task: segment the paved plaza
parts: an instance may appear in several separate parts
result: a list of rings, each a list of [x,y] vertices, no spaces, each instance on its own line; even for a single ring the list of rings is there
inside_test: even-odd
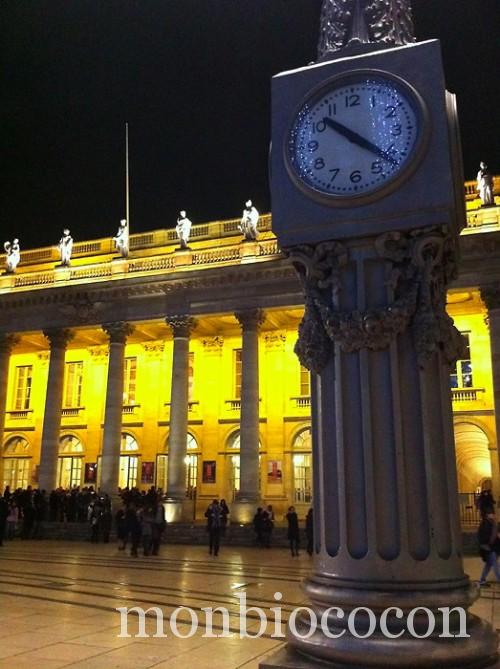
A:
[[[0,548],[0,667],[55,669],[62,667],[102,669],[142,669],[148,667],[179,669],[187,667],[227,669],[256,669],[261,660],[280,646],[281,642],[271,637],[273,627],[269,625],[267,635],[257,639],[239,639],[238,593],[246,592],[248,604],[266,609],[277,604],[273,597],[276,590],[284,594],[281,603],[284,620],[294,607],[306,603],[299,583],[309,572],[311,560],[305,553],[293,559],[285,549],[263,550],[233,547],[223,548],[219,558],[208,557],[205,546],[167,546],[160,557],[134,559],[118,551],[115,545],[91,545],[86,543],[15,541]],[[231,612],[231,638],[203,638],[206,629],[201,625],[193,638],[179,639],[172,634],[168,622],[168,615],[180,605],[193,608],[224,606]],[[158,606],[164,613],[166,638],[120,638],[120,616],[115,607],[134,605],[145,607]],[[491,584],[471,610],[500,628],[500,586]],[[466,569],[473,579],[478,579],[481,563],[479,558],[467,558]],[[145,632],[150,636],[156,632],[156,621],[149,617]],[[248,630],[256,630],[259,622],[249,613]],[[131,635],[137,632],[136,618],[131,618],[128,625]],[[182,633],[188,633],[188,626],[178,625]]]

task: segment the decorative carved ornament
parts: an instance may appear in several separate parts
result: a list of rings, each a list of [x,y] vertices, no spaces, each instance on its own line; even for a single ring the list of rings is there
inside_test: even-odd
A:
[[[275,349],[284,350],[285,345],[286,341],[286,334],[283,332],[271,332],[265,334],[264,337],[265,346],[266,350],[271,350]]]
[[[197,323],[196,319],[188,315],[172,315],[165,318],[166,323],[171,327],[174,338],[182,337],[183,338],[189,338]]]
[[[129,323],[122,321],[107,323],[102,325],[102,329],[106,332],[109,337],[110,344],[117,343],[121,344],[125,344],[127,339],[134,331],[134,327]]]
[[[202,339],[202,343],[205,355],[221,355],[223,347],[224,341],[223,336],[218,336],[208,337]]]
[[[304,289],[306,307],[304,317],[299,327],[299,338],[294,349],[301,363],[310,370],[318,373],[325,367],[333,353],[333,343],[337,344],[344,353],[354,352],[363,349],[380,350],[385,348],[410,325],[421,365],[435,351],[440,349],[450,364],[463,354],[463,339],[445,310],[446,286],[455,275],[456,269],[453,239],[444,228],[432,227],[407,233],[389,232],[376,238],[375,245],[378,256],[387,260],[390,264],[388,287],[393,296],[392,302],[384,307],[363,311],[344,311],[338,307],[342,272],[348,261],[348,249],[338,242],[325,242],[314,246],[299,246],[291,251],[290,257],[300,276]]]
[[[387,45],[399,46],[414,42],[412,14],[410,0],[323,0],[320,23],[320,35],[318,45],[318,59],[325,59],[331,54],[347,46],[355,44],[380,43]]]
[[[104,303],[99,301],[92,301],[88,295],[86,295],[68,304],[64,304],[59,307],[60,312],[66,317],[73,321],[83,324],[89,324],[99,320],[99,314],[102,314]]]
[[[70,329],[64,328],[51,328],[43,331],[44,336],[49,340],[50,346],[51,349],[56,348],[61,348],[65,349],[70,341],[74,338],[74,333]]]
[[[240,324],[243,330],[252,330],[259,329],[265,319],[265,314],[263,310],[258,308],[249,309],[235,313],[236,318]]]

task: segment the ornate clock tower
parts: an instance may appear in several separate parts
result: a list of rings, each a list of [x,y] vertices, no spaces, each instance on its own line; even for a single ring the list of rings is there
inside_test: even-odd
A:
[[[311,625],[311,615],[304,611],[290,628],[287,648],[261,666],[298,668],[324,666],[364,668],[464,668],[497,667],[497,636],[491,627],[467,611],[479,593],[463,571],[449,380],[450,364],[460,356],[462,339],[445,310],[446,287],[455,274],[459,232],[464,225],[461,156],[454,96],[446,91],[439,41],[414,42],[410,4],[407,0],[323,0],[318,62],[273,77],[271,180],[273,227],[283,248],[287,249],[303,283],[306,308],[296,348],[300,361],[312,371],[315,567],[304,585],[318,626]]]

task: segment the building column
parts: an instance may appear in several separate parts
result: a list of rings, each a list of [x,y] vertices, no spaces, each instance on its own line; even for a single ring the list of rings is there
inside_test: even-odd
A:
[[[64,386],[65,356],[68,343],[73,337],[73,332],[68,329],[55,328],[44,331],[44,335],[50,342],[50,357],[46,396],[44,413],[38,485],[40,489],[49,492],[57,487],[57,472],[62,406]]]
[[[490,337],[490,342],[493,388],[495,416],[496,440],[496,452],[495,456],[490,452],[492,467],[492,479],[493,493],[497,502],[497,509],[500,508],[500,473],[498,469],[500,457],[500,289],[486,287],[481,289],[481,297],[488,310],[488,322]]]
[[[176,522],[183,520],[192,520],[193,513],[191,500],[186,500],[186,467],[188,420],[189,349],[190,335],[196,324],[196,320],[188,315],[174,315],[166,318],[166,323],[171,327],[173,335],[173,354],[169,427],[166,513],[167,521]]]
[[[235,313],[242,329],[242,370],[241,393],[240,434],[240,490],[237,496],[231,512],[231,521],[241,523],[251,523],[260,498],[259,481],[259,329],[264,319],[263,311],[257,308]]]
[[[3,447],[7,400],[9,369],[10,357],[13,347],[19,342],[19,337],[13,334],[0,333],[0,494],[2,494],[3,480],[3,456],[4,454]]]
[[[118,493],[121,440],[124,380],[124,355],[127,338],[133,331],[133,326],[126,322],[114,322],[101,325],[109,338],[109,355],[106,396],[102,455],[100,465],[101,469],[100,478],[100,490],[115,499]]]
[[[314,474],[314,560],[312,573],[303,586],[318,624],[315,628],[307,611],[301,612],[288,636],[289,648],[262,662],[260,668],[323,667],[325,662],[339,668],[412,669],[497,667],[497,636],[493,628],[468,610],[480,592],[463,571],[449,366],[463,355],[463,340],[445,311],[447,281],[453,274],[452,244],[447,230],[423,229],[292,249],[290,259],[300,272],[305,291],[306,309],[296,349],[302,363],[312,371],[312,419]],[[443,609],[462,608],[448,617],[450,638],[446,638]]]

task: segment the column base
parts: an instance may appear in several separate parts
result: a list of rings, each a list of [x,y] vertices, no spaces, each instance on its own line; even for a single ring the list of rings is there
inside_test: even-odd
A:
[[[245,499],[235,500],[231,506],[230,511],[230,519],[231,523],[244,524],[251,524],[255,515],[258,506],[258,502]]]
[[[341,664],[322,661],[303,655],[289,646],[280,649],[258,664],[260,669],[370,669],[376,665],[363,663],[362,665],[358,664]],[[419,653],[408,663],[397,663],[396,666],[403,667],[410,669],[422,667],[432,667],[432,669],[500,669],[500,662],[495,657],[473,663],[453,664],[443,664],[433,661],[430,655],[425,658],[421,658]],[[378,667],[385,669],[388,665],[382,662]],[[427,660],[426,664],[420,664],[422,659]],[[426,649],[422,647],[422,652],[425,653]]]
[[[186,522],[192,522],[194,518],[194,500],[188,499],[179,500],[175,499],[167,499],[163,503],[165,511],[165,518],[167,523]]]

